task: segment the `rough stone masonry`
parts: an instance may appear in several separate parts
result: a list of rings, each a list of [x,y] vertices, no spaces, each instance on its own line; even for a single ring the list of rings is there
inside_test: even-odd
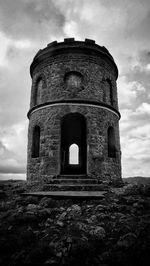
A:
[[[34,58],[30,68],[32,83],[30,107],[28,114],[29,121],[28,146],[27,179],[30,181],[43,181],[47,182],[56,177],[75,175],[77,176],[84,175],[85,177],[96,178],[100,181],[121,181],[121,153],[120,148],[119,125],[120,114],[118,110],[117,87],[116,82],[118,75],[118,70],[113,58],[107,49],[103,46],[96,45],[94,40],[86,39],[83,41],[75,41],[74,38],[66,38],[63,43],[55,41],[47,45],[47,47],[38,51]],[[73,145],[77,163],[71,163],[72,149]]]

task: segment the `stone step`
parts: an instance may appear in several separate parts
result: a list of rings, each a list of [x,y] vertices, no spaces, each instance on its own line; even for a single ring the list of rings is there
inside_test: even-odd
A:
[[[44,185],[43,186],[43,191],[57,191],[55,190],[60,191],[96,191],[107,190],[109,189],[105,186],[101,184],[46,184]]]
[[[53,179],[50,181],[46,183],[49,184],[98,184],[98,180],[96,179],[72,179],[64,178],[66,179],[59,178],[61,179]]]
[[[63,179],[77,179],[75,180],[80,179],[92,179],[86,175],[60,175],[56,177],[55,180],[58,179],[62,178]]]
[[[22,193],[22,196],[28,196],[45,197],[49,197],[57,199],[71,199],[75,198],[84,199],[93,199],[104,198],[107,193],[107,191],[40,191],[36,192]]]

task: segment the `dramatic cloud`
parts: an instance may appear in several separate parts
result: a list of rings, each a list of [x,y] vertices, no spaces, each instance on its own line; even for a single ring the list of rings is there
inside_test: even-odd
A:
[[[8,0],[0,0],[0,18],[1,30],[5,32],[9,36],[16,39],[23,38],[27,39],[38,40],[47,38],[54,34],[56,39],[57,34],[59,37],[63,30],[63,25],[65,20],[63,15],[60,10],[55,7],[54,1],[46,0],[42,1],[38,0],[12,0],[14,1]]]
[[[1,45],[0,50],[0,178],[13,177],[21,178],[25,176],[27,151],[27,134],[28,122],[26,115],[29,108],[31,81],[29,73],[29,67],[36,52],[45,46],[50,42],[56,40],[61,41],[66,37],[74,37],[78,40],[83,40],[87,38],[95,39],[98,44],[107,47],[117,63],[119,70],[118,87],[119,105],[122,116],[120,123],[122,155],[123,176],[136,175],[150,176],[150,139],[149,135],[150,131],[150,49],[149,45],[150,41],[149,27],[150,23],[150,4],[149,0],[126,0],[122,1],[110,0],[82,0],[78,1],[68,0],[0,0],[0,41]]]

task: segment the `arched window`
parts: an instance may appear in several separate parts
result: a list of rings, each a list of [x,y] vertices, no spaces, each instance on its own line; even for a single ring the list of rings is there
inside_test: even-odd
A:
[[[75,164],[75,165],[79,164],[79,148],[77,144],[72,144],[71,146],[70,144],[69,151],[69,164]]]
[[[107,97],[106,101],[107,103],[113,105],[113,94],[111,81],[108,79],[105,81],[106,99]]]
[[[34,101],[35,105],[37,105],[41,103],[41,98],[42,92],[43,82],[42,78],[39,78],[36,83],[35,92],[35,97]]]
[[[107,138],[108,144],[108,157],[115,158],[116,158],[116,146],[115,137],[114,128],[110,126],[108,129],[107,136],[108,134]]]
[[[66,74],[64,78],[65,83],[67,88],[69,89],[70,88],[80,88],[82,87],[83,77],[81,73],[74,71],[73,71],[66,73]]]
[[[35,158],[39,157],[40,145],[40,128],[39,126],[35,126],[33,130],[32,141],[32,158]]]
[[[107,81],[109,85],[109,100],[111,105],[113,105],[113,98],[112,85],[110,80],[108,79]]]

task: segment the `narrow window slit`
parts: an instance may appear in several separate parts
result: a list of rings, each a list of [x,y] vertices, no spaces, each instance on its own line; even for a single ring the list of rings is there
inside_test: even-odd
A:
[[[109,127],[108,130],[107,135],[108,133],[108,157],[115,158],[116,158],[116,147],[115,134],[114,129],[113,127]]]
[[[37,158],[39,157],[40,145],[40,128],[39,126],[35,126],[33,130],[32,143],[32,158]]]

